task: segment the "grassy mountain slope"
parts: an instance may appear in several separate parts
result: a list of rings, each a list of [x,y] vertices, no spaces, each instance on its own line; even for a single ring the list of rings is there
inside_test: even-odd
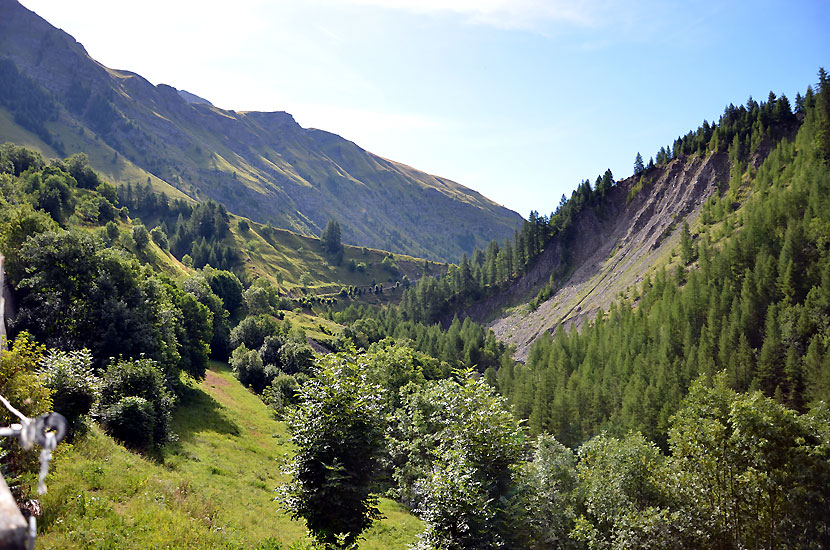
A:
[[[287,453],[291,452],[284,423],[276,421],[261,400],[240,385],[225,365],[213,363],[204,381],[191,384],[175,413],[174,428],[180,440],[170,445],[152,460],[127,451],[95,427],[72,446],[62,444],[48,481],[49,491],[42,501],[45,513],[39,522],[38,548],[147,548],[160,547],[204,549],[227,548],[254,548],[273,549],[299,542],[303,548],[307,542],[305,526],[279,509],[273,489],[288,479],[282,472]],[[390,500],[381,499],[381,510],[386,517],[369,531],[361,549],[405,549],[422,528],[421,522]]]
[[[517,214],[456,183],[368,153],[350,141],[325,131],[302,128],[285,112],[234,112],[203,103],[188,103],[175,88],[165,85],[154,86],[137,74],[109,69],[90,58],[80,44],[13,0],[1,0],[0,5],[0,56],[8,59],[23,76],[8,68],[7,87],[32,91],[26,101],[6,101],[18,125],[32,129],[52,148],[64,154],[90,150],[90,140],[103,154],[89,153],[95,167],[111,174],[115,182],[151,180],[160,189],[167,185],[197,199],[213,198],[240,215],[307,234],[318,234],[330,218],[342,224],[344,241],[440,260],[457,259],[464,253],[511,235],[521,220]],[[121,162],[135,170],[116,170],[106,165]]]

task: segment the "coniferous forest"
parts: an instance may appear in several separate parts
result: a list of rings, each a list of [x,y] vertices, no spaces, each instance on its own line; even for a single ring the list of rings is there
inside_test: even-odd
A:
[[[0,358],[0,393],[31,417],[53,409],[67,417],[71,432],[56,457],[38,526],[43,548],[96,547],[305,548],[409,547],[417,549],[830,548],[830,182],[830,78],[821,68],[818,85],[791,101],[784,95],[727,107],[719,120],[682,135],[647,161],[637,152],[629,201],[646,191],[655,170],[716,154],[728,159],[729,173],[691,221],[677,219],[681,239],[671,259],[581,327],[559,327],[535,340],[524,363],[493,331],[466,315],[467,308],[512,289],[553,245],[563,249],[562,260],[525,306],[532,311],[547,302],[577,266],[571,254],[581,216],[608,214],[618,182],[610,170],[580,184],[547,215],[533,211],[511,238],[463,256],[458,264],[432,270],[426,259],[417,280],[402,276],[384,298],[382,281],[373,280],[368,293],[315,291],[311,272],[334,272],[346,256],[339,222],[330,219],[314,244],[326,266],[302,266],[301,283],[292,287],[252,265],[253,231],[276,233],[237,217],[219,202],[172,199],[145,183],[115,186],[94,170],[84,153],[53,159],[12,142],[0,146],[0,242],[10,294],[8,345]],[[34,85],[10,63],[0,59],[0,100],[17,122],[52,143],[49,125],[59,112],[48,95],[26,94]],[[21,503],[34,500],[38,467],[36,455],[4,440],[0,444],[1,471]],[[392,253],[374,266],[354,263],[352,270],[401,275]],[[227,510],[264,505],[239,516]],[[15,421],[0,410],[0,426]]]

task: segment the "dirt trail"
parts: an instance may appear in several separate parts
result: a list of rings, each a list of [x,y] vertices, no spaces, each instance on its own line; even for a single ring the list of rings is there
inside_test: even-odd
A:
[[[618,183],[612,190],[608,201],[599,214],[593,211],[584,212],[577,221],[577,234],[579,238],[569,251],[573,270],[566,280],[561,282],[552,297],[531,312],[526,304],[548,280],[551,273],[561,266],[561,244],[556,240],[550,244],[527,274],[502,293],[474,305],[462,313],[480,322],[489,321],[498,339],[517,346],[516,359],[524,361],[534,340],[547,331],[552,331],[559,327],[580,326],[595,316],[600,308],[606,309],[619,293],[639,283],[650,268],[669,256],[672,249],[678,244],[683,219],[694,220],[706,200],[729,178],[729,159],[724,153],[714,153],[704,158],[694,157],[681,158],[647,173],[645,180],[652,180],[629,203],[626,196],[638,180],[632,177]],[[492,316],[499,311],[505,312],[492,322]]]

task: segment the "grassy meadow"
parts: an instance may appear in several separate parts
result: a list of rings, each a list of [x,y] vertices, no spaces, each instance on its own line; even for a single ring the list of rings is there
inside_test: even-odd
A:
[[[275,489],[288,478],[282,473],[291,450],[286,426],[275,419],[270,410],[235,379],[227,365],[213,362],[203,382],[188,381],[189,388],[175,412],[173,426],[179,441],[167,445],[157,456],[147,457],[128,451],[95,426],[72,444],[61,444],[47,482],[49,491],[42,499],[44,514],[39,520],[39,549],[152,549],[156,548],[245,549],[309,548],[304,523],[292,520],[278,505]],[[387,517],[368,531],[359,548],[369,550],[407,548],[422,529],[422,523],[393,501],[381,499],[381,512]]]

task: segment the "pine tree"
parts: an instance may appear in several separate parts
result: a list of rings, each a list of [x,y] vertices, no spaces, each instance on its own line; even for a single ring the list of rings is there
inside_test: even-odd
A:
[[[341,241],[341,229],[339,223],[334,220],[329,220],[321,236],[321,240],[325,251],[330,254],[336,254],[344,249]]]
[[[640,176],[645,170],[642,155],[638,152],[636,155],[634,163],[634,176]]]

